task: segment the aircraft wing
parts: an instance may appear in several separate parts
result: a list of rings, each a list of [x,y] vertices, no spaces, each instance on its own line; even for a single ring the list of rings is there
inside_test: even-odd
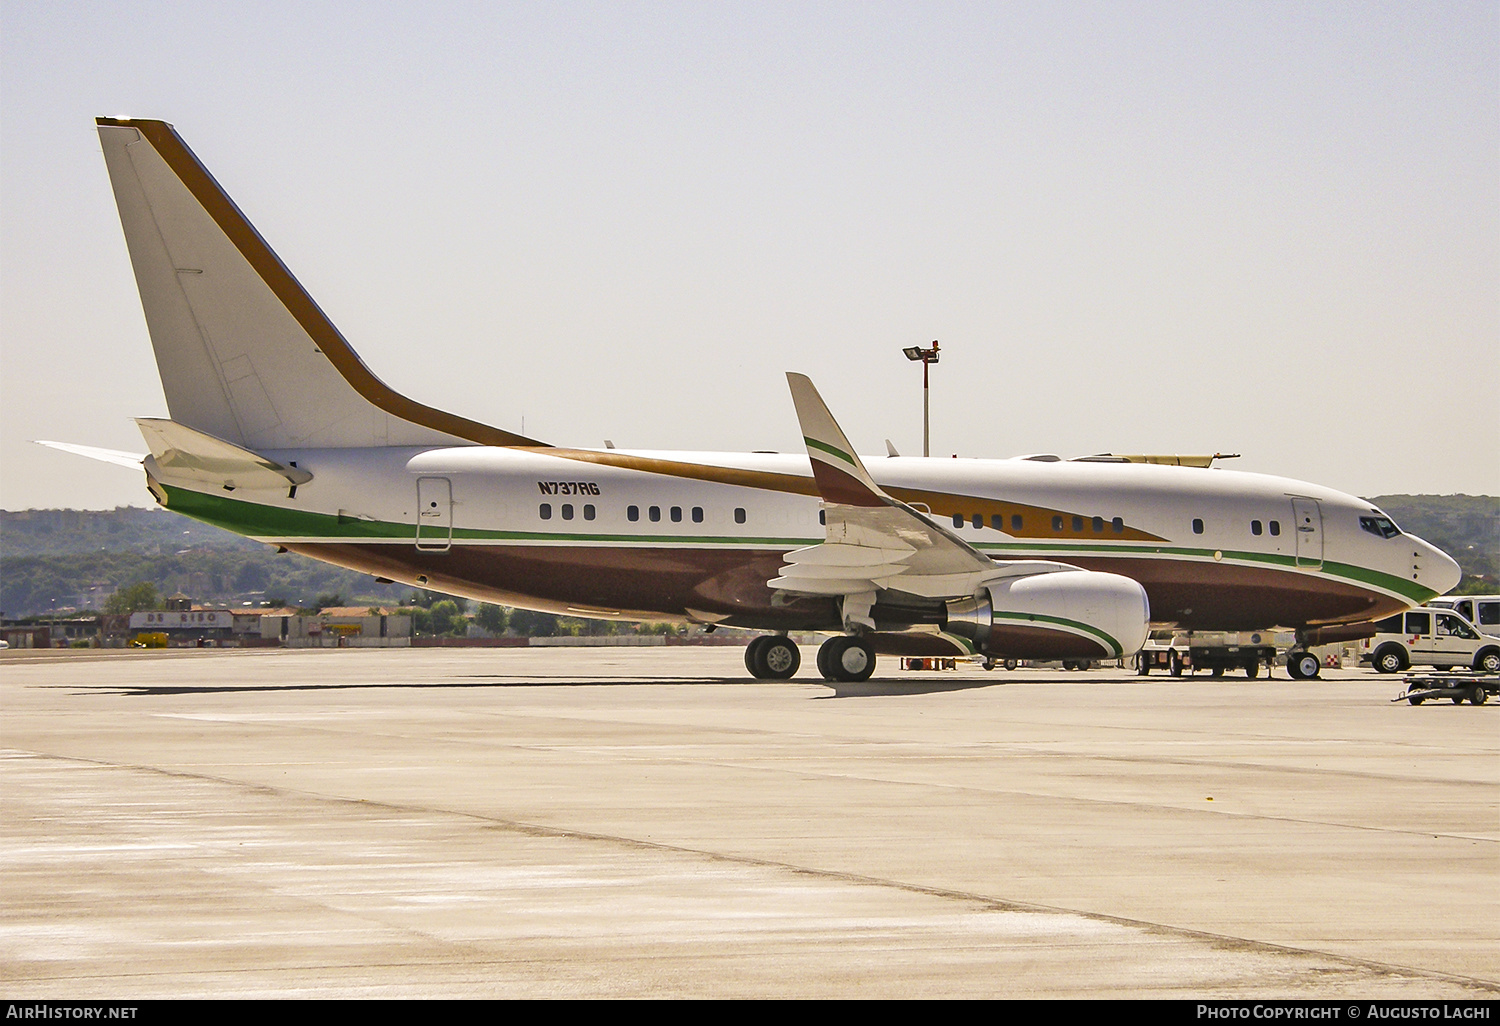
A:
[[[807,376],[788,372],[788,379],[817,485],[824,502],[825,542],[789,552],[778,577],[768,582],[773,589],[804,595],[849,596],[890,588],[930,597],[972,595],[981,581],[1004,573],[1006,569],[921,512],[888,495],[875,483]],[[1037,564],[1030,572],[1053,568],[1052,564]]]

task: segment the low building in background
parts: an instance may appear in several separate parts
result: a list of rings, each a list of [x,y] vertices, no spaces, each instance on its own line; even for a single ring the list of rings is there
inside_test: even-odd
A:
[[[277,610],[259,615],[259,633],[264,642],[295,648],[312,647],[409,647],[412,642],[412,616],[381,610],[371,610],[358,607],[328,608],[314,615],[298,615],[295,611]]]

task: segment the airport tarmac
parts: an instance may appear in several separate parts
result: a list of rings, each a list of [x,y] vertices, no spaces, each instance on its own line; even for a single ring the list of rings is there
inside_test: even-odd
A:
[[[0,652],[0,986],[8,998],[305,997],[835,997],[1496,998],[1500,987],[1500,707],[1391,704],[1400,680],[1361,670],[1333,670],[1321,681],[1139,678],[1123,670],[905,673],[884,659],[880,681],[836,687],[814,680],[807,648],[802,679],[782,684],[749,680],[738,648]]]

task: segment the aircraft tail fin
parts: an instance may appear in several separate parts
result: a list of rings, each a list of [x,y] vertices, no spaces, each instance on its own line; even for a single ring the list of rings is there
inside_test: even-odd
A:
[[[97,124],[172,421],[250,450],[438,444],[543,445],[537,441],[425,406],[396,393],[375,377],[170,125],[160,121],[99,118]]]

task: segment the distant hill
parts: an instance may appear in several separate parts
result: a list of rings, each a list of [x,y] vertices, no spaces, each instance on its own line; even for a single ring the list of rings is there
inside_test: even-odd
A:
[[[1500,497],[1461,495],[1398,495],[1375,496],[1370,501],[1392,517],[1403,530],[1416,535],[1444,550],[1456,560],[1464,570],[1464,578],[1456,592],[1471,594],[1500,592]]]
[[[129,552],[142,555],[159,555],[194,549],[256,550],[264,546],[235,534],[162,509],[122,507],[107,511],[55,510],[0,511],[0,558],[43,555],[61,555],[103,552]]]
[[[345,604],[395,604],[410,596],[410,587],[378,584],[372,577],[273,549],[163,509],[122,508],[109,511],[46,510],[0,511],[0,610],[8,617],[28,616],[60,608],[99,608],[114,589],[144,581],[154,583],[163,596],[181,591],[201,602],[235,605],[275,598],[297,605],[311,604],[318,595],[340,594]],[[1459,592],[1500,592],[1500,497],[1460,495],[1388,495],[1370,499],[1404,528],[1449,552],[1465,570]]]
[[[0,609],[6,617],[23,617],[59,609],[100,608],[114,590],[139,582],[152,582],[163,596],[182,592],[203,603],[239,606],[268,599],[284,600],[294,605],[309,605],[320,595],[339,595],[350,604],[395,604],[412,593],[410,588],[376,583],[375,578],[289,553],[276,553],[273,548],[165,510],[124,507],[108,511],[48,510],[0,511]]]

